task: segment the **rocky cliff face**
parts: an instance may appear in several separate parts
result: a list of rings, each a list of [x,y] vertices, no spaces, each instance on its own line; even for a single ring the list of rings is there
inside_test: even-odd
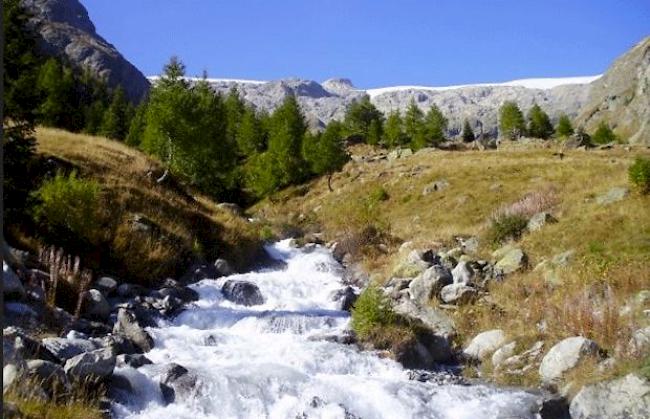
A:
[[[587,102],[582,110],[577,123],[585,125],[588,131],[593,129],[603,120],[611,124],[618,134],[628,139],[630,143],[638,143],[650,145],[650,37],[647,37],[615,61],[602,78],[594,82]]]
[[[372,102],[382,111],[386,113],[392,110],[404,111],[413,97],[420,108],[425,112],[434,103],[445,113],[449,121],[449,135],[456,135],[461,132],[464,119],[468,118],[480,133],[481,127],[485,133],[495,135],[497,131],[498,109],[505,100],[515,100],[525,112],[535,101],[548,112],[552,119],[557,119],[563,112],[574,118],[588,99],[590,86],[587,82],[593,78],[557,80],[546,80],[542,83],[515,82],[501,85],[475,85],[446,88],[420,87],[400,87],[365,90],[356,89],[350,80],[338,78],[328,80],[320,84],[312,80],[292,79],[267,82],[238,80],[209,80],[216,91],[226,93],[233,87],[237,87],[244,99],[261,109],[271,111],[289,94],[295,94],[313,128],[322,127],[333,119],[342,119],[349,104],[366,94],[370,95]],[[529,84],[540,88],[525,87]]]
[[[149,82],[139,70],[123,57],[116,48],[96,33],[95,27],[89,17],[86,8],[77,0],[22,0],[23,6],[33,15],[32,23],[40,37],[40,44],[45,54],[60,56],[65,58],[78,67],[90,69],[97,77],[102,78],[112,87],[122,85],[131,100],[138,101],[145,95],[149,88]]]

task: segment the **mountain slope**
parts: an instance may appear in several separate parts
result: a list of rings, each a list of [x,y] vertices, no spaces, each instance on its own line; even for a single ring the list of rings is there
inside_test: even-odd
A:
[[[31,22],[40,37],[40,46],[47,55],[62,56],[78,67],[90,69],[95,76],[105,80],[111,88],[121,84],[131,101],[138,101],[145,95],[149,88],[149,82],[137,68],[122,56],[116,48],[96,33],[95,27],[89,17],[86,8],[77,0],[22,0],[21,4],[33,15]]]
[[[647,37],[615,61],[602,78],[594,82],[587,102],[578,119],[579,123],[585,125],[588,130],[592,130],[603,120],[609,122],[619,134],[628,139],[630,143],[640,143],[650,145],[650,37]]]

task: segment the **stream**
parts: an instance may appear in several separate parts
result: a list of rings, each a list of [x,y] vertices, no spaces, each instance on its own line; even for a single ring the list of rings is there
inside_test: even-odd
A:
[[[369,351],[360,351],[356,346],[338,343],[331,337],[344,336],[349,326],[349,313],[338,310],[339,303],[332,301],[332,295],[341,288],[342,269],[326,248],[317,247],[309,251],[292,248],[286,240],[267,247],[272,258],[285,262],[283,267],[199,282],[191,286],[200,294],[200,299],[175,318],[148,330],[155,340],[155,348],[145,355],[154,363],[137,368],[119,367],[114,372],[128,379],[134,389],[127,399],[113,405],[113,416],[120,418],[164,419],[171,418],[339,418],[354,419],[388,418],[537,418],[535,410],[538,397],[528,392],[481,385],[440,384],[409,379],[409,372],[396,362]],[[172,403],[165,402],[159,383],[170,363],[182,364],[196,379],[194,385],[185,392],[177,392]],[[249,307],[236,304],[224,298],[220,289],[226,280],[247,280],[258,286],[265,300],[263,304]]]

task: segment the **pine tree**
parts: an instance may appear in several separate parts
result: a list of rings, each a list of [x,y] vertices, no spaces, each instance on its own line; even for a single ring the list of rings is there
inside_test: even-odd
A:
[[[333,191],[331,183],[333,173],[341,168],[348,159],[348,155],[345,149],[343,139],[344,126],[339,121],[331,121],[322,134],[307,134],[303,143],[303,156],[309,165],[312,172],[317,175],[328,174],[328,187],[330,191]]]
[[[301,156],[302,141],[306,131],[306,124],[302,113],[296,99],[293,95],[288,95],[281,106],[275,110],[271,116],[270,121],[268,145],[268,150],[274,160],[277,166],[280,177],[278,184],[284,186],[298,182],[302,179],[304,171],[304,162]]]
[[[89,133],[87,134],[95,135],[99,133],[102,126],[102,122],[104,118],[104,115],[107,109],[103,101],[101,100],[97,100],[88,105],[85,109],[85,115],[84,132]]]
[[[127,135],[125,139],[126,144],[135,147],[139,147],[142,142],[143,137],[146,125],[146,120],[147,102],[144,101],[136,107],[133,117],[130,122],[129,129]]]
[[[406,142],[406,137],[404,133],[403,122],[399,111],[393,111],[388,114],[384,128],[383,143],[388,147],[396,147],[402,145]]]
[[[346,112],[344,119],[344,135],[350,137],[358,137],[370,144],[378,144],[382,136],[384,116],[370,101],[369,96],[365,95],[362,99],[351,103]]]
[[[444,116],[438,107],[434,104],[432,104],[425,117],[424,124],[426,146],[432,145],[436,145],[445,140],[445,132],[447,128],[448,121]]]
[[[254,109],[250,107],[246,107],[241,117],[241,118],[236,135],[236,141],[239,153],[244,157],[250,157],[263,151],[265,147],[265,142],[263,126],[261,121],[256,114]]]
[[[242,119],[246,109],[246,107],[240,96],[238,89],[234,86],[229,92],[225,100],[225,106],[227,122],[227,137],[229,140],[237,142],[237,137]]]
[[[412,148],[416,150],[425,146],[426,142],[424,124],[423,120],[424,116],[423,112],[418,107],[412,98],[406,112],[404,118],[404,131],[410,142]]]
[[[574,133],[574,129],[568,116],[563,113],[559,119],[556,130],[557,135],[561,138],[566,138],[570,136]]]
[[[44,98],[38,109],[39,119],[44,125],[69,129],[73,128],[73,120],[74,116],[71,110],[71,104],[74,103],[74,78],[71,70],[63,67],[56,58],[49,58],[40,69],[37,85]]]
[[[531,137],[544,139],[548,139],[553,133],[553,127],[547,114],[543,111],[539,105],[534,104],[529,111],[527,116],[528,122],[528,127],[527,132]]]
[[[499,119],[500,135],[505,138],[512,140],[516,140],[525,134],[525,122],[523,114],[515,102],[507,101],[504,102],[499,111]]]
[[[124,91],[120,85],[113,93],[111,103],[104,113],[100,130],[100,134],[109,138],[121,141],[125,139],[129,128],[128,124],[130,121],[128,113],[128,105]]]
[[[469,122],[466,118],[464,121],[463,127],[462,136],[464,142],[471,142],[475,140],[475,135]]]
[[[607,122],[601,121],[593,135],[591,137],[592,141],[596,144],[606,144],[612,142],[617,142],[618,138]]]

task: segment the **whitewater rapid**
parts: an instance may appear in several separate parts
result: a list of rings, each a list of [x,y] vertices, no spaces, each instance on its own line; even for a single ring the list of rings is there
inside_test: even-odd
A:
[[[236,275],[215,280],[204,280],[192,286],[200,295],[199,300],[173,320],[148,330],[155,340],[155,348],[145,355],[154,363],[137,368],[119,367],[115,372],[128,379],[135,391],[124,404],[114,404],[113,415],[119,418],[164,419],[171,418],[362,418],[366,419],[379,418],[535,418],[536,396],[523,391],[499,389],[483,385],[469,386],[413,381],[399,364],[375,353],[359,351],[356,347],[325,340],[324,336],[343,335],[349,326],[349,313],[337,310],[339,303],[332,301],[333,294],[342,287],[342,269],[325,248],[317,247],[308,251],[292,248],[286,240],[267,248],[272,257],[286,263],[285,268]],[[159,384],[166,366],[171,363],[180,364],[198,377],[197,384],[189,394],[177,395],[173,403],[165,405]],[[224,282],[230,279],[250,281],[257,285],[265,299],[264,305],[248,307],[237,305],[225,299],[220,291]]]

